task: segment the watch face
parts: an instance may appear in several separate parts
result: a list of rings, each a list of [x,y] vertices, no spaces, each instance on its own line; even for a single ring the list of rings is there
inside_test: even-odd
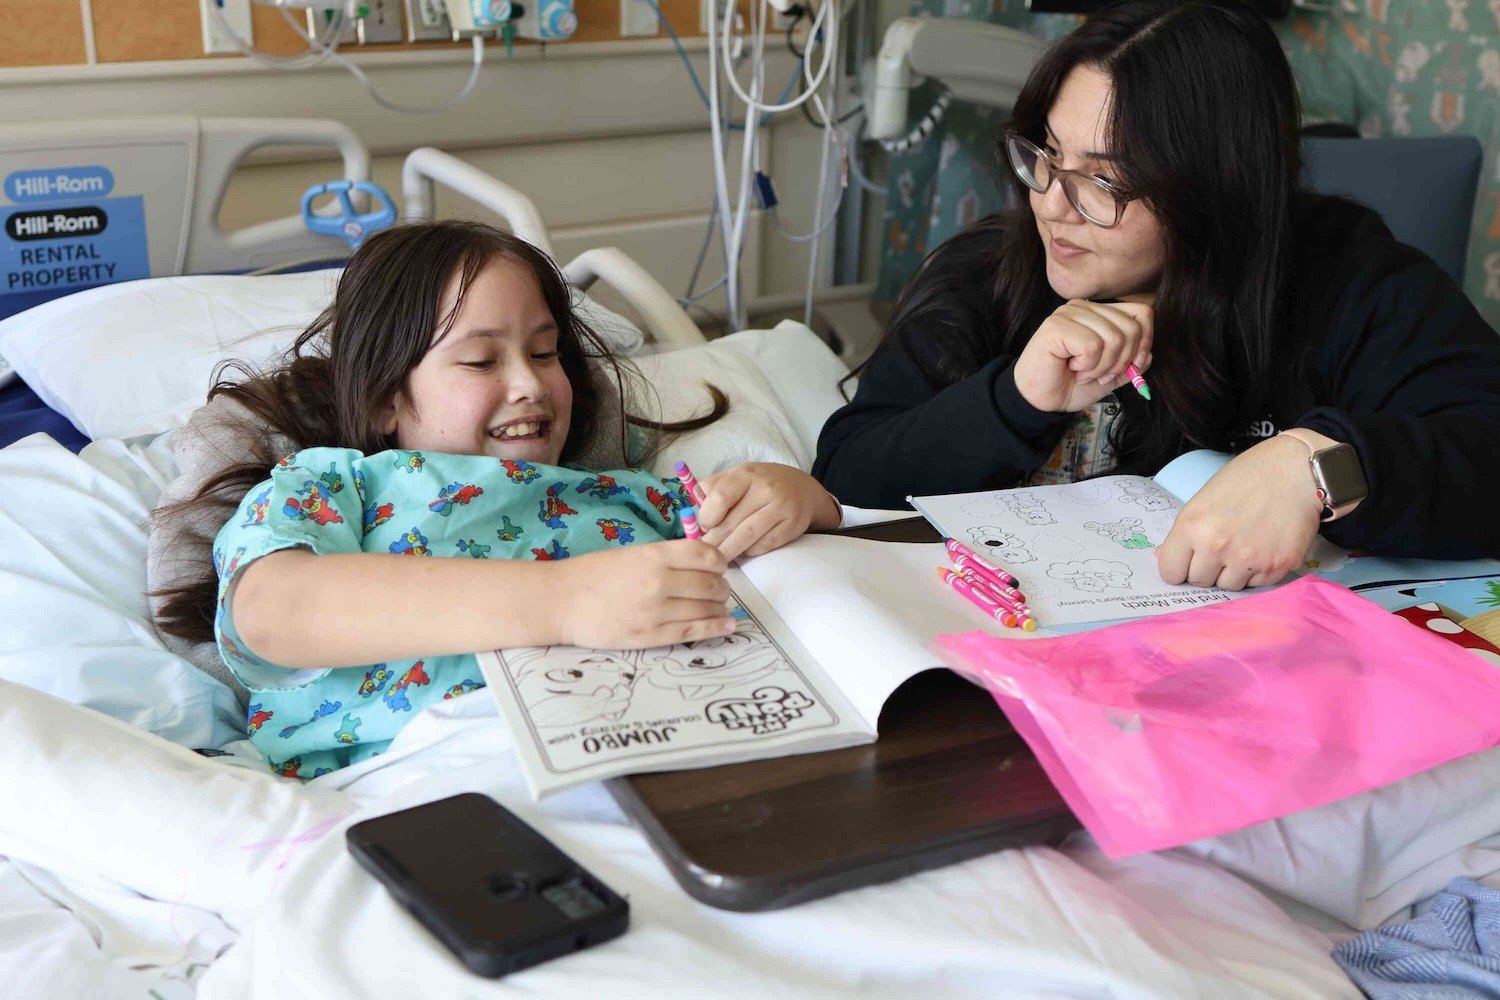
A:
[[[1313,460],[1320,486],[1326,493],[1328,506],[1337,507],[1363,499],[1367,494],[1367,486],[1357,452],[1351,445],[1342,444],[1318,452]]]

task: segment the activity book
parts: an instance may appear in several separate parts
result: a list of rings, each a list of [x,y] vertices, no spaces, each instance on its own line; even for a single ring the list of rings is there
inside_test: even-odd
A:
[[[954,594],[932,571],[949,558],[942,544],[891,543],[828,535],[808,535],[791,545],[744,562],[729,572],[737,630],[732,636],[641,651],[595,650],[560,646],[487,652],[477,659],[512,734],[530,791],[538,797],[581,783],[630,773],[701,767],[874,742],[880,710],[902,682],[923,671],[947,666],[928,646],[935,634],[982,629],[1020,640],[1041,634],[1009,629]]]
[[[1154,477],[1106,476],[1065,485],[907,498],[942,535],[958,540],[1015,577],[1041,627],[1071,631],[1080,626],[1135,619],[1231,601],[1252,594],[1162,582],[1154,550],[1164,542],[1181,508],[1232,456],[1198,450],[1172,461]],[[1354,590],[1410,582],[1496,575],[1500,564],[1492,560],[1456,561],[1383,558],[1347,552],[1319,537],[1291,579],[1315,572]]]

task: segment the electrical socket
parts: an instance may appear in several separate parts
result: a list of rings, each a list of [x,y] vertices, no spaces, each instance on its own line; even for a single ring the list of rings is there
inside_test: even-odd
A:
[[[360,44],[399,44],[405,41],[401,19],[400,0],[362,0],[362,6],[366,12],[358,21],[358,36]]]
[[[236,53],[241,50],[220,28],[211,8],[216,4],[216,0],[200,0],[203,45],[205,54],[224,53]],[[220,9],[230,27],[246,45],[253,45],[253,33],[249,0],[225,0]]]
[[[444,0],[406,0],[406,14],[408,38],[413,41],[439,40],[448,42],[452,37],[452,29]]]
[[[328,18],[332,16],[332,8],[316,9],[309,7],[306,11],[307,32],[315,38],[319,38],[326,28]],[[339,47],[358,44],[358,25],[355,17],[346,12],[337,34],[337,43]]]
[[[620,28],[621,37],[654,37],[658,34],[659,24],[655,9],[648,0],[620,0],[621,7]]]

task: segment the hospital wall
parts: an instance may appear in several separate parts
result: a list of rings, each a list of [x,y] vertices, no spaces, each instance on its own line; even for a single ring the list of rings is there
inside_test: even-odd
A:
[[[664,38],[619,40],[619,2],[575,0],[581,26],[577,39],[544,47],[518,43],[509,59],[498,42],[489,45],[478,85],[468,101],[427,114],[402,114],[380,108],[347,71],[329,64],[297,72],[264,69],[239,56],[204,57],[195,0],[32,0],[0,0],[0,124],[164,114],[263,117],[304,116],[336,119],[350,126],[373,153],[373,178],[399,198],[401,157],[414,147],[433,144],[511,183],[537,201],[562,261],[589,247],[615,245],[635,257],[676,294],[684,291],[702,242],[713,187],[706,112],[672,44]],[[341,174],[330,153],[283,148],[261,151],[236,174],[219,212],[220,223],[228,229],[293,213],[303,189]],[[421,43],[348,49],[387,98],[406,104],[436,104],[454,95],[468,75],[469,46]],[[776,181],[784,228],[801,233],[811,228],[821,133],[795,113],[778,115],[765,137],[762,166]],[[805,287],[806,245],[787,242],[756,212],[744,261],[745,286],[751,301],[790,297]],[[698,0],[662,0],[701,75],[706,79],[707,45],[698,32]],[[255,7],[255,43],[273,52],[293,52],[295,40],[270,8]],[[777,90],[796,68],[793,58],[779,45],[768,59],[767,78]],[[478,207],[440,192],[438,210],[447,217],[487,217]],[[878,226],[872,223],[863,257],[869,275],[878,256]],[[722,258],[711,251],[699,288],[722,274]],[[828,275],[831,240],[825,240],[822,273]],[[866,203],[876,221],[879,203]],[[731,157],[732,186],[738,158]]]

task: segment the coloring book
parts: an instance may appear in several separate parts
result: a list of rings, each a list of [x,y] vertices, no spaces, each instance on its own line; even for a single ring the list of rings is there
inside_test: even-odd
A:
[[[748,560],[729,572],[737,629],[733,636],[641,651],[595,650],[561,646],[480,653],[479,665],[510,729],[530,791],[537,797],[584,782],[630,773],[707,766],[874,742],[881,708],[893,691],[914,674],[946,665],[928,646],[937,633],[982,630],[1020,640],[1034,635],[1002,627],[940,583],[933,568],[948,561],[943,545],[894,543],[827,535],[809,535],[777,551]]]
[[[1062,485],[907,498],[940,533],[963,542],[981,556],[1015,576],[1040,627],[1070,629],[1075,626],[1146,617],[1232,600],[1257,591],[1228,592],[1217,589],[1163,583],[1154,553],[1167,536],[1181,507],[1233,456],[1197,450],[1177,458],[1154,477],[1108,476]],[[1313,572],[1355,589],[1373,585],[1495,574],[1500,565],[1489,559],[1464,562],[1383,558],[1350,553],[1317,536],[1300,569],[1287,579]]]

